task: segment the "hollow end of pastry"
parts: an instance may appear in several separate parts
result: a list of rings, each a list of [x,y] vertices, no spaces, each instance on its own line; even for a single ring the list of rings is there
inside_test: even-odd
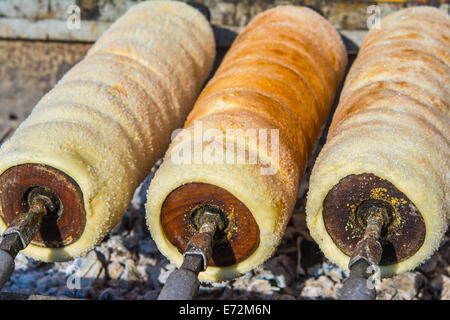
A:
[[[14,166],[6,170],[0,176],[0,217],[6,226],[10,225],[16,216],[29,210],[28,198],[30,193],[37,190],[42,193],[50,195],[54,198],[57,205],[55,211],[48,214],[44,217],[40,229],[32,240],[31,245],[43,248],[63,248],[73,243],[79,239],[84,231],[86,223],[86,214],[82,192],[78,184],[69,176],[63,172],[50,166],[40,164],[29,163]]]
[[[410,199],[390,182],[370,173],[350,174],[343,178],[330,189],[323,202],[323,217],[326,230],[338,248],[347,256],[351,256],[359,240],[363,237],[365,228],[364,218],[361,214],[367,206],[373,206],[382,207],[389,216],[388,222],[383,228],[380,239],[383,251],[380,263],[381,266],[393,265],[403,261],[414,255],[422,246],[425,240],[426,230],[425,222],[420,212]]]
[[[257,249],[260,243],[260,231],[257,222],[246,205],[225,189],[208,183],[193,182],[180,186],[169,194],[162,205],[160,217],[161,225],[168,240],[182,253],[186,250],[189,241],[198,229],[197,217],[203,212],[207,211],[220,214],[225,226],[215,234],[212,256],[208,263],[209,266],[225,267],[230,266],[245,260]]]

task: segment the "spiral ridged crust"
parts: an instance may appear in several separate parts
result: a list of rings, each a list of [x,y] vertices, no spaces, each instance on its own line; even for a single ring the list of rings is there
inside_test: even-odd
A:
[[[312,172],[306,210],[308,226],[312,235],[328,258],[345,269],[349,259],[335,244],[326,230],[322,214],[324,200],[330,189],[346,176],[353,174],[371,173],[390,182],[413,202],[425,220],[426,232],[424,243],[416,253],[404,260],[381,268],[382,275],[390,275],[412,269],[430,257],[437,248],[447,228],[450,208],[449,188],[450,156],[449,152],[450,122],[449,112],[450,100],[450,18],[443,11],[428,7],[416,7],[396,12],[381,20],[381,28],[369,32],[347,77],[329,132],[327,141],[316,162]]]
[[[255,17],[236,39],[215,75],[202,92],[185,124],[186,132],[177,136],[171,145],[149,189],[147,208],[147,221],[153,237],[162,253],[179,266],[183,256],[164,234],[160,219],[160,214],[164,201],[171,192],[182,185],[194,182],[208,183],[226,189],[248,207],[260,228],[260,246],[246,259],[233,265],[224,267],[210,267],[199,275],[202,281],[221,281],[249,271],[269,258],[279,243],[295,204],[300,180],[317,139],[330,111],[334,95],[343,76],[347,61],[346,51],[340,36],[326,20],[312,10],[291,6],[282,6],[267,11]],[[203,151],[214,145],[224,146],[225,142],[222,138],[227,135],[232,139],[235,149],[227,148],[233,158],[241,151],[254,156],[265,154],[260,141],[245,141],[245,136],[239,133],[230,133],[230,129],[267,129],[269,155],[258,159],[257,164],[225,164],[225,157],[214,163],[196,162],[195,150],[191,148],[193,164],[176,164],[171,157],[183,146],[190,147],[197,123],[201,123],[203,132],[213,128],[215,133],[203,141]],[[271,138],[270,129],[279,129],[279,158],[271,153]],[[261,174],[261,168],[266,167],[265,162],[275,169],[275,174]]]
[[[31,244],[24,252],[27,256],[46,261],[59,261],[76,257],[88,251],[101,241],[114,225],[118,223],[130,202],[133,192],[168,146],[172,131],[182,125],[211,69],[215,56],[215,43],[212,30],[208,22],[199,11],[181,2],[165,1],[153,1],[142,3],[131,8],[125,15],[118,19],[94,45],[83,60],[71,69],[39,102],[31,114],[21,125],[13,136],[2,147],[0,153],[0,174],[11,167],[26,163],[35,163],[49,165],[69,175],[82,189],[86,214],[86,225],[83,233],[79,239],[66,247],[55,249],[37,247]],[[7,226],[0,220],[1,231]]]

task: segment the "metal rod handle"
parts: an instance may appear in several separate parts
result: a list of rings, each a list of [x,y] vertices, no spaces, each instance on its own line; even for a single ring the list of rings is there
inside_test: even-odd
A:
[[[168,278],[157,300],[193,300],[197,296],[200,285],[198,278],[199,272],[207,269],[208,262],[211,257],[215,233],[223,227],[221,219],[218,214],[204,211],[200,219],[200,227],[197,233],[190,240],[183,256],[183,263],[179,269],[174,271]]]
[[[369,279],[372,274],[369,270],[373,271],[377,268],[382,256],[382,247],[379,241],[383,226],[389,222],[389,218],[385,209],[377,206],[372,206],[364,213],[366,216],[366,227],[363,238],[357,244],[350,259],[349,264],[350,275],[339,292],[339,300],[376,300],[376,292],[375,288]]]
[[[39,230],[44,216],[47,212],[47,206],[50,200],[48,197],[37,194],[29,201],[30,208],[28,212],[19,214],[5,231],[2,236],[0,244],[0,290],[11,276],[14,270],[15,265],[14,260],[20,250],[22,250],[26,248]]]

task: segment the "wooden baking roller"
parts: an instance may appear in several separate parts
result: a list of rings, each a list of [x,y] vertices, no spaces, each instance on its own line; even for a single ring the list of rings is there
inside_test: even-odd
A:
[[[255,17],[236,39],[216,73],[202,92],[187,120],[184,130],[176,136],[152,182],[148,193],[147,220],[152,236],[162,253],[180,267],[189,240],[198,229],[197,217],[200,212],[218,213],[225,218],[225,229],[215,235],[214,248],[206,270],[199,275],[201,281],[222,281],[244,273],[261,264],[270,257],[279,243],[296,202],[300,179],[329,113],[333,98],[344,73],[347,61],[345,47],[338,33],[326,20],[312,10],[291,6],[281,6],[264,12]],[[245,137],[252,129],[259,134],[257,140]]]
[[[359,213],[372,206],[379,207],[389,215],[382,228],[380,240],[383,251],[381,258],[381,275],[386,276],[413,269],[431,256],[438,247],[448,226],[450,202],[449,184],[450,154],[449,142],[450,134],[450,17],[438,9],[427,7],[417,7],[398,11],[381,20],[381,28],[369,32],[346,79],[339,104],[333,118],[326,143],[316,162],[311,175],[306,209],[308,226],[312,236],[320,246],[326,257],[346,269],[353,250],[364,233],[365,226]]]
[[[134,191],[169,145],[171,132],[182,125],[211,69],[215,56],[215,43],[212,29],[207,20],[199,11],[181,2],[165,1],[150,1],[136,5],[114,23],[90,50],[85,58],[68,72],[39,102],[29,116],[0,150],[0,228],[3,232],[17,215],[28,210],[27,197],[36,188],[52,194],[59,203],[54,213],[45,217],[40,230],[23,253],[33,258],[46,261],[60,261],[80,256],[98,244],[121,218],[128,206]]]

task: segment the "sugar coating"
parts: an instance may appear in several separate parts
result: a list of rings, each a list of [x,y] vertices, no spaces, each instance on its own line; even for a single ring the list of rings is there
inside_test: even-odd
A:
[[[98,244],[121,218],[128,206],[134,191],[169,144],[172,131],[181,126],[212,66],[215,56],[215,46],[213,32],[207,20],[195,9],[181,2],[163,1],[148,1],[134,6],[111,27],[95,44],[84,59],[70,70],[38,103],[30,115],[19,127],[13,136],[3,144],[0,150],[0,174],[11,167],[27,163],[37,163],[49,165],[64,172],[76,181],[82,190],[87,218],[85,228],[79,239],[66,247],[56,249],[39,247],[31,245],[24,250],[25,254],[33,258],[46,261],[62,261],[80,256]],[[136,25],[136,19],[146,17],[145,22]],[[5,231],[6,225],[0,220],[0,229]]]
[[[249,208],[258,225],[260,232],[260,245],[247,259],[228,267],[210,267],[199,275],[201,281],[213,282],[227,280],[249,271],[269,258],[279,243],[295,204],[298,191],[299,181],[330,110],[334,95],[343,76],[346,64],[346,50],[338,34],[326,20],[312,10],[293,6],[282,6],[266,11],[254,18],[235,40],[216,73],[203,90],[185,124],[186,131],[176,137],[166,153],[163,163],[156,173],[148,192],[147,220],[152,236],[161,252],[178,266],[182,264],[182,256],[166,237],[160,221],[161,208],[167,196],[178,187],[191,182],[209,183],[226,189]],[[258,159],[257,164],[219,163],[207,163],[177,164],[172,157],[182,147],[189,147],[192,143],[196,120],[201,122],[203,130],[214,129],[209,138],[202,141],[203,156],[208,148],[225,142],[220,140],[226,135],[231,138],[233,147],[230,154],[234,157],[241,152]],[[279,158],[270,152],[273,141],[269,140],[266,154],[261,141],[249,140],[244,135],[230,129],[238,130],[257,129],[279,129]],[[270,166],[274,169],[274,174],[264,175],[261,169]],[[191,160],[196,157],[193,147],[190,152]]]
[[[139,40],[133,38],[131,39],[118,39],[102,45],[96,52],[107,52],[131,58],[143,65],[150,71],[155,74],[164,83],[164,87],[169,90],[171,94],[178,103],[180,107],[177,111],[177,120],[182,117],[183,111],[188,103],[189,99],[194,99],[196,87],[190,78],[194,75],[193,70],[193,63],[178,45],[176,46],[178,50],[174,50],[175,54],[170,55],[168,49],[155,46],[148,42]],[[183,65],[186,65],[186,72],[183,72]]]
[[[199,76],[207,76],[205,68],[208,60],[205,56],[205,51],[201,44],[195,37],[188,25],[182,18],[174,17],[170,20],[160,16],[156,16],[149,20],[144,21],[146,22],[134,23],[132,25],[116,26],[110,29],[109,33],[104,34],[100,40],[104,43],[115,39],[119,39],[131,34],[135,37],[151,41],[161,36],[161,31],[170,28],[172,32],[164,37],[170,41],[173,41],[179,44],[182,48],[188,52],[195,64],[196,74]]]
[[[159,110],[158,112],[163,119],[161,125],[164,126],[168,125],[177,114],[176,110],[180,109],[176,99],[171,95],[170,91],[165,88],[163,82],[159,79],[157,75],[146,70],[144,66],[129,58],[109,53],[98,53],[90,57],[79,69],[84,69],[97,68],[99,61],[101,61],[102,66],[105,68],[116,70],[134,82],[145,91],[146,94],[154,101],[155,105]],[[73,68],[78,71],[79,64]]]
[[[450,141],[450,99],[450,17],[439,10],[427,6],[401,10],[381,20],[381,29],[373,29],[369,32],[347,77],[328,135],[327,142],[319,155],[312,172],[306,207],[308,228],[327,258],[346,269],[349,259],[334,243],[325,228],[322,213],[324,199],[331,188],[343,178],[351,174],[371,173],[392,183],[411,200],[421,213],[426,227],[426,235],[422,247],[412,256],[401,262],[381,267],[382,275],[387,276],[413,269],[428,259],[438,247],[448,226],[450,207]]]

